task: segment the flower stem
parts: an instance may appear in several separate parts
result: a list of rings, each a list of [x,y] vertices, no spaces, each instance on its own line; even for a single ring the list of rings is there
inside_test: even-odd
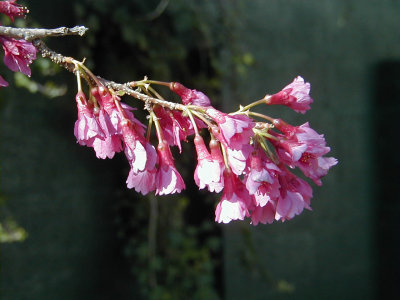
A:
[[[266,102],[271,96],[268,95],[266,96],[265,97],[261,99],[251,103],[243,107],[241,107],[239,111],[246,111],[253,107],[258,105],[261,104],[265,104]]]

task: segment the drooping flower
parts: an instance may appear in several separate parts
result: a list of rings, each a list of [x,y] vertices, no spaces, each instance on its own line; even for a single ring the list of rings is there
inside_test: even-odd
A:
[[[228,146],[228,147],[233,149],[240,150],[244,144],[248,144],[250,139],[254,134],[252,129],[255,125],[254,120],[242,114],[235,115],[231,115],[223,113],[219,111],[212,107],[208,107],[206,111],[209,116],[217,123],[219,130],[217,131],[214,127],[213,133],[216,134],[219,140],[223,140]]]
[[[29,66],[36,58],[36,54],[37,50],[32,43],[24,40],[23,39],[19,40],[12,38],[0,36],[0,42],[2,45],[5,52],[4,62],[9,69],[15,72],[19,71],[28,76],[31,76],[31,71]]]
[[[16,0],[11,0],[7,1],[1,1],[0,4],[0,13],[2,13],[6,15],[10,18],[13,23],[14,21],[14,17],[25,17],[25,13],[29,13],[29,10],[25,7],[19,4],[15,4]]]
[[[128,188],[134,188],[138,192],[142,193],[144,195],[156,189],[156,175],[157,171],[156,167],[157,157],[157,153],[153,145],[147,142],[146,141],[145,146],[146,154],[147,158],[145,167],[144,167],[143,171],[135,171],[136,168],[131,167],[126,183]]]
[[[194,174],[194,178],[196,183],[200,189],[207,187],[210,192],[220,192],[223,188],[223,160],[222,155],[219,151],[219,154],[214,151],[214,155],[218,156],[214,158],[208,151],[205,144],[203,139],[200,135],[196,135],[194,139],[195,148],[196,148],[198,164],[197,165]]]
[[[258,223],[267,224],[265,223],[271,224],[275,220],[275,216],[276,210],[274,206],[274,203],[270,202],[269,202],[264,206],[256,206],[251,213],[251,221],[252,225],[256,226]]]
[[[115,154],[123,150],[121,137],[122,135],[122,131],[120,123],[123,118],[120,111],[117,108],[114,102],[114,99],[104,86],[96,87],[91,89],[91,93],[97,101],[99,107],[96,111],[96,116],[105,135],[105,139],[95,139],[93,146],[97,157],[102,159],[109,158],[113,158]]]
[[[300,126],[292,126],[278,119],[277,118],[274,122],[275,127],[285,134],[282,136],[278,135],[280,141],[270,140],[276,146],[277,154],[282,161],[291,167],[299,167],[305,175],[313,180],[318,185],[322,185],[321,177],[325,176],[331,167],[337,164],[337,159],[330,157],[322,157],[330,151],[330,148],[326,146],[326,142],[323,135],[320,135],[309,126],[308,122]]]
[[[314,100],[309,96],[310,88],[310,83],[304,81],[302,77],[299,76],[294,79],[294,81],[285,87],[279,92],[271,96],[267,95],[265,99],[267,104],[275,104],[288,106],[297,112],[304,113],[311,108],[310,105]]]
[[[225,169],[224,174],[224,189],[222,197],[216,208],[215,215],[215,221],[221,223],[228,223],[233,220],[242,220],[246,217],[251,216],[249,211],[252,207],[252,196],[250,196],[245,186],[241,181],[237,175],[232,172],[228,169]]]
[[[304,208],[311,209],[310,204],[310,200],[312,197],[312,189],[308,183],[289,172],[286,168],[282,166],[282,174],[279,175],[279,179],[281,186],[281,195],[277,202],[276,209],[275,219],[284,221],[285,220],[289,220],[302,212]]]
[[[194,133],[193,125],[188,117],[183,116],[182,112],[178,111],[172,111],[164,108],[160,106],[154,107],[154,112],[157,116],[157,117],[162,129],[164,138],[168,143],[170,145],[174,145],[178,147],[180,152],[182,151],[181,141],[186,141],[187,137],[188,136]],[[200,120],[195,117],[196,126],[199,128],[204,128],[207,126]]]
[[[92,107],[90,107],[83,92],[78,92],[76,96],[76,100],[78,113],[78,118],[75,123],[74,130],[74,134],[77,140],[80,145],[85,145],[89,147],[93,147],[93,143],[96,138],[104,140],[105,136],[97,120],[94,116]]]
[[[0,74],[0,86],[7,87],[8,86],[8,82],[4,80],[4,79]]]
[[[278,176],[281,171],[280,168],[267,157],[264,151],[261,147],[256,147],[249,159],[245,178],[244,179],[246,187],[250,195],[254,195],[255,205],[261,207],[265,206],[269,202],[274,202],[279,197],[280,193],[279,191],[280,187]]]
[[[158,168],[156,175],[156,195],[164,195],[168,194],[179,193],[185,188],[185,184],[181,176],[177,170],[173,161],[172,155],[168,143],[165,141],[160,141],[160,142],[157,148],[159,161]]]
[[[145,141],[143,137],[139,135],[135,129],[134,124],[128,120],[124,120],[121,124],[122,132],[121,132],[124,145],[125,154],[130,164],[133,171],[137,173],[144,170],[147,163],[147,152],[145,148]]]
[[[177,82],[172,82],[170,85],[170,89],[180,96],[183,104],[187,105],[190,104],[200,106],[209,106],[211,105],[210,100],[205,94],[201,92],[194,89],[190,89]]]

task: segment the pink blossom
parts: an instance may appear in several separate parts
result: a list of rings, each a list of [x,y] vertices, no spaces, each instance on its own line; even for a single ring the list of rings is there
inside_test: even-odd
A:
[[[98,120],[101,127],[106,137],[102,139],[96,138],[93,143],[93,147],[96,153],[97,157],[102,159],[109,158],[113,158],[116,152],[120,152],[123,148],[122,149],[121,139],[113,125],[109,116],[105,110],[101,108],[97,115]]]
[[[36,55],[37,49],[31,44],[33,43],[23,40],[24,39],[18,40],[12,38],[0,36],[0,42],[3,46],[4,52],[5,50],[4,62],[9,69],[15,72],[19,71],[26,75],[31,76],[31,71],[29,65],[36,59]]]
[[[239,150],[233,149],[226,145],[227,144],[222,142],[222,143],[225,147],[227,155],[228,161],[228,163],[233,172],[237,175],[241,175],[245,169],[247,160],[250,154],[253,150],[252,146],[248,144],[243,144],[241,149]]]
[[[279,143],[273,140],[270,141],[276,146],[278,156],[281,160],[292,168],[299,167],[305,175],[313,180],[318,185],[322,185],[321,177],[325,176],[331,167],[337,164],[337,159],[330,157],[322,157],[330,151],[330,148],[326,146],[326,142],[323,135],[320,135],[311,128],[310,128],[308,123],[295,127],[277,119],[274,122],[275,127],[285,134],[284,136],[278,135],[279,139]]]
[[[185,188],[185,184],[181,176],[175,167],[170,149],[166,140],[159,143],[157,148],[159,160],[159,164],[158,169],[156,175],[156,195],[163,195],[177,193],[181,192],[181,190]]]
[[[194,177],[196,183],[199,187],[200,190],[207,186],[208,190],[211,192],[220,192],[223,188],[223,163],[221,164],[223,161],[222,155],[219,151],[219,154],[214,151],[215,155],[217,155],[216,159],[209,153],[207,149],[203,139],[200,135],[196,135],[194,139],[195,148],[196,148],[198,164],[195,170]]]
[[[279,92],[271,96],[270,97],[266,96],[266,104],[276,104],[288,106],[297,112],[304,113],[310,109],[310,105],[314,100],[309,96],[310,88],[310,83],[304,81],[302,77],[299,76],[294,79],[294,81],[285,87]]]
[[[157,154],[154,146],[147,142],[145,143],[146,155],[147,159],[146,164],[143,171],[134,171],[138,168],[131,168],[126,182],[128,188],[135,188],[136,192],[140,192],[144,195],[156,189],[156,175],[157,171],[156,166],[157,158]]]
[[[182,115],[182,112],[178,111],[172,111],[164,108],[160,106],[156,106],[154,110],[162,129],[164,138],[168,143],[170,145],[174,145],[178,147],[180,152],[182,151],[181,140],[186,141],[187,136],[194,133],[194,129],[192,124],[189,118]],[[205,128],[206,126],[201,120],[195,119],[198,128]]]
[[[215,216],[215,221],[219,222],[228,223],[233,220],[242,220],[246,217],[250,216],[249,210],[252,204],[251,197],[246,189],[245,185],[241,182],[238,176],[233,173],[228,169],[225,169],[224,176],[224,191],[220,201],[216,207]]]
[[[7,87],[8,86],[8,82],[4,80],[4,79],[0,74],[0,86]]]
[[[76,96],[76,100],[78,113],[78,118],[75,123],[74,130],[74,134],[77,140],[80,145],[85,145],[89,147],[93,147],[93,143],[96,138],[101,139],[106,138],[100,126],[93,114],[93,108],[90,107],[83,92],[78,92]]]
[[[172,82],[170,85],[170,89],[180,96],[183,104],[188,105],[190,104],[200,106],[210,106],[211,104],[209,98],[203,93],[199,91],[193,89],[189,89],[184,86],[181,84],[176,82]]]
[[[6,14],[11,20],[13,23],[14,21],[14,17],[24,17],[26,13],[29,13],[29,10],[27,8],[15,3],[17,1],[15,0],[10,0],[8,1],[1,1],[0,4],[0,13]]]
[[[229,148],[240,150],[244,144],[248,144],[251,138],[254,134],[252,129],[255,125],[254,121],[250,118],[244,115],[229,115],[221,112],[210,106],[207,110],[207,114],[217,123],[219,130],[215,130],[214,127],[213,133],[217,135],[218,139],[222,142],[222,140],[227,144]]]
[[[269,159],[262,148],[257,147],[249,159],[248,169],[244,178],[246,187],[250,195],[254,195],[254,201],[255,205],[261,207],[265,206],[268,202],[273,203],[280,197],[280,186],[278,176],[281,171],[280,168]]]
[[[281,221],[292,219],[296,215],[300,214],[304,208],[310,209],[310,200],[312,197],[312,189],[308,183],[292,174],[286,170],[282,166],[283,173],[279,176],[279,180],[281,185],[281,196],[278,201],[276,207],[276,212],[275,219],[278,220],[283,220]]]
[[[145,148],[145,142],[144,137],[139,135],[135,129],[134,124],[128,120],[124,120],[121,124],[122,130],[122,136],[124,147],[125,154],[130,164],[133,171],[136,172],[144,170],[147,162],[147,152]]]
[[[270,224],[274,222],[275,216],[275,208],[273,203],[269,202],[264,206],[263,207],[259,206],[255,207],[251,214],[252,225],[256,226],[259,223],[266,224],[266,223]]]

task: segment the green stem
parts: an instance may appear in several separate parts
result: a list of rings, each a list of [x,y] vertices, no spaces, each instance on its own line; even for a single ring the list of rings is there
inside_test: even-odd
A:
[[[273,123],[273,122],[275,119],[263,114],[258,113],[254,112],[248,112],[248,114],[254,116],[262,118],[267,120]]]
[[[197,125],[194,119],[191,111],[189,110],[191,109],[186,108],[186,111],[193,125],[194,130],[196,135],[200,135],[199,134],[198,130]]]
[[[264,97],[264,98],[251,103],[243,107],[241,107],[240,111],[246,111],[253,107],[258,105],[261,104],[265,104],[266,102],[271,96],[267,95],[269,96]]]

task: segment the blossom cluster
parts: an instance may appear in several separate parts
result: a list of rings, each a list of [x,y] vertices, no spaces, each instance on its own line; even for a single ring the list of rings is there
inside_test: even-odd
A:
[[[15,72],[19,71],[26,75],[31,76],[31,71],[29,66],[36,58],[37,49],[33,45],[32,43],[23,39],[17,39],[5,36],[0,36],[0,43],[4,50],[4,62],[7,67],[11,70]],[[8,1],[0,1],[0,13],[7,15],[13,22],[15,17],[23,17],[29,12],[26,7],[22,7],[22,6],[16,3],[15,4],[16,0],[12,0]],[[8,82],[0,75],[0,86],[8,86]]]
[[[197,156],[197,164],[194,174],[194,180],[199,188],[222,194],[215,212],[215,221],[227,223],[233,220],[242,220],[249,218],[252,224],[271,223],[275,220],[288,220],[299,214],[305,209],[310,209],[310,200],[312,196],[312,188],[306,181],[291,173],[288,169],[298,168],[317,185],[322,185],[321,179],[338,161],[334,158],[324,156],[331,150],[327,146],[323,135],[318,134],[306,123],[300,126],[293,126],[280,119],[274,119],[268,116],[253,112],[249,109],[259,104],[268,105],[278,104],[287,106],[300,113],[306,113],[313,101],[309,94],[311,85],[298,77],[281,91],[275,94],[267,96],[230,114],[224,113],[213,107],[208,97],[200,91],[188,88],[177,82],[168,83],[156,82],[155,83],[169,86],[170,90],[179,96],[182,103],[172,108],[160,103],[147,103],[145,107],[149,112],[149,125],[154,124],[158,144],[155,148],[151,142],[151,125],[147,127],[136,119],[133,113],[134,109],[123,103],[117,94],[97,80],[95,85],[89,79],[90,93],[88,100],[80,87],[80,75],[78,74],[79,89],[76,98],[78,113],[78,119],[75,124],[75,135],[79,144],[93,148],[98,158],[111,158],[118,152],[124,152],[130,166],[130,170],[126,182],[128,188],[132,188],[144,195],[153,191],[158,195],[178,193],[185,189],[185,182],[176,167],[171,152],[171,147],[177,147],[182,152],[181,141],[188,141],[188,137],[193,135],[193,141]],[[145,79],[134,84],[147,93],[162,98],[149,86],[154,82]],[[204,139],[209,140],[208,147]],[[259,117],[264,121],[256,121]]]

